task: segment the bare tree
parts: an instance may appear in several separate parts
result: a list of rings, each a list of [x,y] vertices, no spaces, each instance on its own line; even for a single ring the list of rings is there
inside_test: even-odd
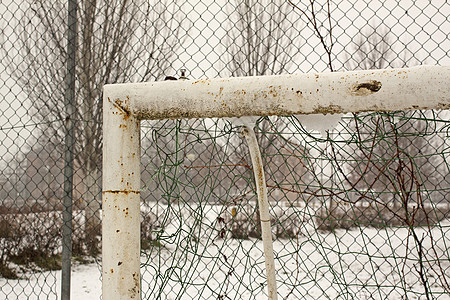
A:
[[[327,68],[333,73],[335,70],[333,64],[333,50],[335,43],[335,39],[333,35],[333,29],[335,25],[332,18],[331,1],[329,0],[322,0],[296,1],[288,0],[287,2],[300,13],[306,23],[319,41],[321,46],[325,53],[324,55]],[[330,161],[332,172],[328,181],[331,185],[331,189],[327,188],[324,181],[318,175],[314,166],[309,167],[311,172],[312,172],[315,179],[319,183],[319,187],[311,193],[316,196],[322,194],[323,196],[323,191],[326,190],[326,195],[329,199],[328,205],[324,205],[325,219],[329,219],[330,214],[334,211],[337,204],[336,200],[337,196],[332,185],[336,184],[334,173],[339,167],[338,162]],[[330,148],[333,152],[333,143],[328,139],[323,150],[326,154]],[[325,171],[321,166],[319,173]],[[331,228],[333,228],[333,224],[331,224]]]
[[[300,54],[299,50],[301,41],[299,16],[285,0],[266,0],[262,1],[250,0],[237,0],[232,3],[233,9],[230,13],[230,27],[224,40],[225,48],[225,67],[231,76],[250,76],[273,75],[291,72],[293,65]],[[286,125],[280,117],[266,118],[258,123],[257,137],[262,156],[265,161],[266,169],[274,172],[268,179],[268,184],[275,189],[279,189],[281,182],[277,182],[281,171],[280,165],[283,158],[274,154],[279,153],[280,149],[286,142],[278,133],[285,129]],[[242,140],[232,142],[236,144],[233,155],[234,164],[241,166],[246,178],[252,178],[250,158],[246,145],[242,144]],[[244,196],[249,194],[248,187],[249,181],[240,179],[237,187]],[[255,212],[255,226],[256,232],[248,232],[259,237],[260,227],[259,213],[257,208]],[[281,176],[284,181],[287,177]]]
[[[434,132],[439,124],[426,120],[432,112],[401,112],[394,114],[372,113],[354,114],[354,125],[358,134],[359,148],[357,152],[361,161],[352,162],[352,171],[350,175],[354,186],[368,186],[377,190],[393,192],[399,195],[397,205],[416,194],[419,186],[430,187],[435,178],[436,174],[434,165],[437,165],[436,157],[431,155],[436,151],[436,145],[430,137],[430,133]],[[396,62],[397,56],[392,48],[394,39],[387,27],[370,25],[359,33],[354,40],[355,44],[351,45],[352,55],[347,59],[346,68],[363,69],[378,69],[390,67],[406,67],[400,62]],[[409,160],[412,164],[407,163]]]
[[[392,36],[386,27],[375,28],[378,27],[374,24],[360,31],[354,39],[354,43],[350,45],[350,49],[351,55],[347,55],[345,66],[348,69],[360,70],[381,69],[389,67],[394,54],[391,47],[393,43]],[[371,150],[377,149],[376,154],[370,154],[369,160],[371,164],[376,164],[375,168],[361,165],[359,161],[350,163],[352,186],[355,186],[363,190],[367,190],[367,185],[372,189],[384,190],[388,184],[386,176],[381,176],[376,170],[381,171],[381,174],[389,175],[389,169],[386,170],[382,165],[388,158],[389,154],[387,150],[389,147],[389,142],[382,141]],[[354,114],[355,126],[360,147],[356,153],[358,157],[362,160],[365,153],[361,147],[362,141],[366,141],[382,127],[385,128],[384,121],[390,121],[389,115],[375,114],[362,113],[364,114]],[[375,178],[377,182],[369,183],[374,180]],[[368,178],[363,178],[363,173]]]
[[[349,176],[352,187],[373,189],[380,194],[379,199],[370,199],[382,207],[387,208],[395,217],[393,221],[408,226],[415,243],[419,258],[419,266],[416,270],[423,285],[427,299],[430,299],[430,288],[427,274],[432,272],[438,277],[444,289],[449,290],[449,284],[438,258],[436,265],[431,265],[427,259],[427,255],[438,257],[434,244],[430,225],[440,220],[433,208],[429,208],[424,204],[430,194],[423,191],[428,189],[433,190],[444,177],[440,172],[436,172],[444,159],[436,154],[436,150],[444,146],[437,143],[432,137],[439,129],[438,117],[434,111],[408,111],[392,113],[366,113],[354,115],[354,121],[358,143],[358,148],[355,153],[355,159],[351,165],[351,170]],[[364,69],[394,67],[406,67],[406,56],[402,59],[403,63],[396,63],[396,56],[392,50],[393,39],[389,30],[382,27],[371,25],[359,34],[353,47],[353,61],[360,60],[353,67]],[[431,248],[424,253],[423,249],[424,236],[420,237],[413,227],[419,224],[427,226]],[[394,207],[390,208],[385,203],[394,201]],[[366,197],[366,192],[361,192],[359,199]]]
[[[230,14],[230,30],[228,30],[224,42],[225,46],[226,68],[231,74],[231,76],[253,76],[279,74],[288,72],[298,56],[301,39],[299,26],[295,18],[296,15],[291,6],[284,1],[280,0],[265,0],[261,1],[251,0],[233,0],[234,9]]]
[[[76,115],[75,138],[76,143],[74,151],[75,163],[81,170],[85,192],[86,241],[95,241],[95,236],[99,233],[100,225],[99,211],[100,207],[100,177],[102,138],[102,88],[103,84],[130,81],[146,81],[158,79],[168,70],[180,43],[179,37],[181,32],[180,15],[175,11],[176,3],[169,1],[125,1],[113,0],[97,1],[79,0],[78,5],[78,24],[76,70]],[[67,58],[65,32],[66,16],[65,1],[30,1],[30,9],[25,12],[22,21],[22,31],[18,37],[19,47],[22,51],[18,57],[12,58],[9,67],[15,78],[27,95],[31,106],[30,113],[33,120],[40,125],[42,132],[60,144],[64,136],[64,121],[65,62]],[[94,253],[97,247],[93,245]]]
[[[388,28],[381,25],[379,26],[372,24],[360,31],[353,40],[354,42],[348,46],[350,46],[351,55],[346,54],[347,58],[345,63],[345,67],[350,70],[359,70],[382,69],[394,66],[396,55],[392,48],[394,43],[394,39]]]
[[[373,199],[376,204],[384,208],[402,221],[409,229],[414,239],[416,248],[419,258],[419,266],[416,270],[424,287],[426,298],[430,299],[426,267],[433,271],[439,279],[444,289],[448,290],[449,286],[435,248],[430,225],[432,221],[425,208],[421,190],[428,184],[422,180],[427,180],[427,168],[431,170],[440,163],[430,163],[431,153],[435,153],[434,145],[426,135],[437,130],[436,122],[429,123],[426,119],[426,113],[403,112],[396,121],[396,116],[392,114],[375,114],[375,120],[366,129],[367,133],[372,137],[372,144],[367,144],[366,148],[362,147],[364,140],[357,126],[357,134],[355,138],[360,152],[367,162],[365,166],[361,166],[360,160],[352,164],[357,167],[347,174],[339,164],[336,158],[336,151],[332,143],[330,144],[333,155],[333,159],[338,171],[350,185],[352,190],[361,182],[369,189],[373,187],[380,177],[384,177],[387,184],[382,192],[397,192],[401,199],[403,213],[384,204],[377,199]],[[393,56],[391,38],[387,30],[372,26],[372,30],[361,33],[357,39],[356,46],[348,63],[350,68],[380,68],[395,65],[395,61],[398,57],[403,64],[396,67],[404,67],[411,62],[404,50],[404,57]],[[330,4],[330,0],[309,0],[309,4],[300,2],[296,4],[289,0],[287,1],[301,12],[315,32],[328,56],[329,69],[333,72],[332,55],[333,40]],[[420,239],[414,227],[419,221],[415,220],[421,211],[425,218],[422,222],[428,225],[428,233],[430,238],[431,250],[424,252],[423,245],[424,235]],[[369,121],[358,122],[358,118],[368,114],[354,114],[356,125],[367,126]],[[425,259],[429,254],[434,255],[433,261],[437,261],[437,266],[432,265]],[[375,170],[376,176],[367,176],[372,179],[370,184],[366,181],[366,173]],[[321,10],[327,16],[324,21],[320,21],[318,14]],[[415,198],[416,202],[411,209],[407,203]],[[327,211],[327,217],[332,211],[332,206]],[[355,172],[360,173],[354,178],[350,179]],[[435,112],[430,112],[433,119],[435,119]],[[376,151],[381,155],[374,158]],[[360,196],[365,197],[366,192],[362,192]],[[316,6],[322,7],[317,11]],[[377,214],[381,213],[377,208]],[[429,265],[425,267],[426,261]],[[377,165],[381,162],[382,166]],[[328,27],[323,25],[327,23]]]
[[[315,0],[303,1],[295,1],[298,3],[295,3],[291,0],[286,1],[299,12],[306,20],[307,25],[311,27],[315,35],[320,41],[320,43],[326,54],[327,64],[328,68],[332,73],[334,71],[333,64],[332,51],[335,43],[334,42],[332,30],[334,25],[332,25],[331,10],[330,0],[323,0],[319,1]]]
[[[295,59],[299,55],[300,39],[300,34],[295,13],[289,4],[281,0],[266,0],[262,1],[250,0],[234,0],[234,9],[230,14],[230,27],[225,38],[225,50],[226,68],[231,76],[255,76],[280,74],[288,72]],[[258,141],[263,154],[273,145],[274,136],[268,135],[264,139],[261,132],[258,136]],[[262,133],[274,130],[279,123],[276,119],[272,122],[265,120],[259,124]]]

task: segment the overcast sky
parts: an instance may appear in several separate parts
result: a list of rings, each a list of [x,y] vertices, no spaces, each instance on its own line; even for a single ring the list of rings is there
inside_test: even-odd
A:
[[[341,0],[332,2],[333,32],[336,44],[333,52],[335,56],[335,69],[340,69],[353,36],[369,21],[373,24],[385,24],[397,38],[393,46],[395,50],[399,52],[406,48],[414,54],[418,62],[433,65],[450,65],[450,19],[450,4],[445,0],[421,1],[405,0]],[[183,10],[187,15],[190,26],[189,36],[185,42],[187,48],[181,51],[179,57],[173,64],[174,71],[184,67],[188,69],[188,73],[191,78],[215,77],[229,75],[223,71],[224,63],[224,49],[220,42],[230,26],[226,21],[228,12],[232,10],[230,4],[234,1],[184,1]],[[0,64],[0,97],[1,101],[0,120],[0,154],[4,157],[6,152],[14,153],[29,138],[31,127],[25,127],[30,121],[26,114],[27,104],[26,96],[10,77],[4,65]],[[293,68],[291,72],[319,72],[327,70],[326,61],[322,46],[309,27],[300,20],[294,25],[301,28],[302,42],[299,46],[300,55],[297,67]],[[0,4],[0,27],[7,41],[1,41],[3,45],[14,46],[15,42],[11,39],[14,24],[20,16],[19,1],[2,0]],[[9,54],[15,54],[15,49],[9,49]],[[298,11],[291,12],[297,15]]]

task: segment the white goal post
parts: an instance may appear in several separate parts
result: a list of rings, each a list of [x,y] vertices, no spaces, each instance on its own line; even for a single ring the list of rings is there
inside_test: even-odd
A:
[[[140,121],[144,119],[162,119],[228,117],[279,115],[344,113],[351,112],[412,110],[419,109],[450,109],[450,67],[440,66],[421,66],[407,69],[393,69],[313,74],[299,74],[253,77],[207,79],[196,80],[104,85],[103,98],[103,140],[102,261],[103,299],[140,299]]]

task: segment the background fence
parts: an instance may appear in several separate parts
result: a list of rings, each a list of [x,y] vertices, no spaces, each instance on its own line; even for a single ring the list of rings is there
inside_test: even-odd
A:
[[[420,64],[449,65],[450,4],[445,1],[249,1],[69,1],[77,7],[76,16],[66,1],[6,1],[0,4],[1,49],[0,112],[0,296],[8,298],[56,298],[63,252],[75,261],[100,261],[101,121],[101,86],[106,83],[162,80],[167,76],[180,76],[180,69],[186,69],[189,79],[414,66]],[[416,299],[447,298],[450,292],[449,212],[450,208],[449,145],[450,112],[444,111],[347,114],[329,131],[323,124],[332,122],[299,116],[262,118],[255,124],[266,170],[273,219],[275,255],[280,296],[285,299],[307,298]],[[250,159],[239,129],[228,120],[168,120],[144,123],[142,134],[142,251],[143,297],[151,299],[190,298],[251,299],[265,294],[264,265]],[[63,212],[73,217],[64,228],[71,230],[72,245],[62,242]]]

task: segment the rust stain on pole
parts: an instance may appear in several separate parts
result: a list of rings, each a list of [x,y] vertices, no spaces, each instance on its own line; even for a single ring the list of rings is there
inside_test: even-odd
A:
[[[140,122],[128,108],[130,101],[130,97],[116,98],[104,94],[103,109],[104,113],[103,120],[104,135],[103,140],[103,186],[102,196],[103,200],[102,219],[102,251],[103,255],[102,262],[103,276],[102,281],[103,299],[113,300],[140,299],[139,277],[140,255],[140,176],[139,168],[140,162]]]
[[[140,298],[140,201],[140,119],[166,119],[290,115],[319,113],[326,114],[371,111],[384,111],[418,109],[450,109],[450,67],[440,66],[423,66],[405,69],[376,70],[314,74],[299,74],[253,77],[204,79],[192,82],[186,81],[104,85],[103,118],[104,129],[103,154],[103,246],[103,299],[118,299]],[[253,153],[255,179],[259,196],[266,262],[269,299],[277,298],[269,212],[262,161],[255,153],[259,151],[253,130],[245,132],[247,137]]]
[[[265,260],[266,274],[267,279],[268,299],[271,300],[277,300],[278,296],[277,294],[276,275],[274,260],[274,255],[272,238],[271,221],[269,210],[269,205],[267,195],[267,190],[262,159],[255,133],[252,128],[246,126],[243,127],[242,133],[248,144],[250,154],[252,162],[256,185],[260,216],[261,226],[261,235],[263,243]]]
[[[447,83],[450,79],[450,67],[442,66],[422,66],[405,69],[370,70],[314,74],[299,74],[264,76],[204,79],[192,82],[186,81],[174,81],[104,85],[105,92],[114,104],[125,114],[130,114],[138,119],[167,119],[228,117],[310,114],[317,113],[343,113],[352,112],[406,110],[413,109],[444,109],[450,107],[450,87]]]
[[[381,89],[382,85],[383,84],[379,81],[375,80],[371,80],[361,83],[357,83],[350,88],[350,93],[356,96],[367,96],[377,92]]]

